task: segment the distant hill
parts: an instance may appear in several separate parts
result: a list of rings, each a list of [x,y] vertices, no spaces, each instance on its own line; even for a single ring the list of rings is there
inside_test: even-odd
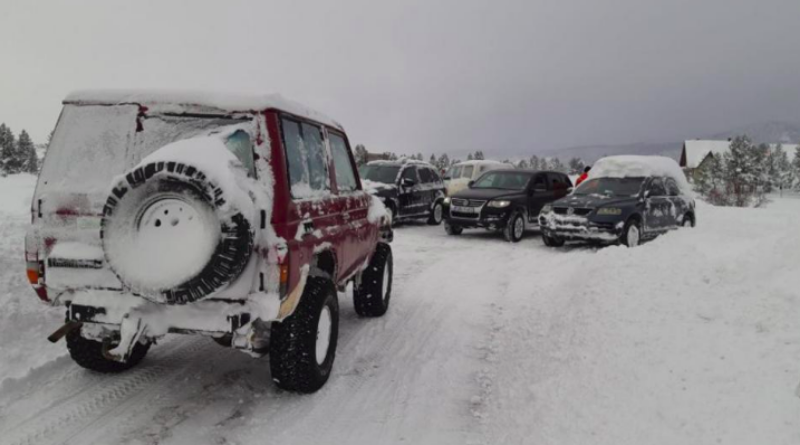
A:
[[[638,143],[614,145],[599,145],[571,147],[544,151],[538,154],[539,156],[557,157],[564,161],[574,157],[580,158],[586,162],[591,163],[605,156],[626,154],[643,155],[658,155],[670,157],[674,159],[679,160],[683,145],[682,141],[659,143]],[[800,124],[796,124],[784,122],[767,122],[765,123],[747,125],[716,134],[694,135],[687,135],[686,139],[726,139],[745,134],[757,143],[800,143]]]

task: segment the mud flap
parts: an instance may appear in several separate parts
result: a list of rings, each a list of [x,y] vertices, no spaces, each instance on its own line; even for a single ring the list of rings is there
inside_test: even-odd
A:
[[[120,341],[118,345],[110,350],[110,342],[104,342],[102,352],[104,357],[110,360],[125,363],[130,356],[134,347],[144,335],[147,329],[147,326],[140,317],[133,318],[126,314],[122,321],[120,331]]]

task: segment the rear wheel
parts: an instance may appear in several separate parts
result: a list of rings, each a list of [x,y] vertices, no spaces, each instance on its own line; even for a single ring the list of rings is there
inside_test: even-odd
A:
[[[452,224],[448,221],[445,221],[445,230],[448,235],[459,235],[463,232],[463,228],[460,226]]]
[[[510,242],[518,242],[521,240],[524,233],[525,225],[524,219],[522,214],[518,212],[514,212],[509,219],[506,226],[503,231],[504,238]]]
[[[393,275],[393,259],[390,245],[383,243],[379,243],[369,265],[362,273],[359,284],[354,289],[353,293],[355,310],[359,316],[375,317],[384,315],[388,309],[391,295]]]
[[[686,214],[683,219],[682,223],[682,227],[688,227],[690,228],[695,226],[695,222],[693,216],[690,214]]]
[[[427,222],[430,225],[441,225],[443,218],[443,207],[441,201],[437,201],[434,206]]]
[[[132,368],[141,362],[149,350],[150,344],[144,344],[137,342],[134,346],[131,355],[126,362],[120,362],[106,358],[103,354],[104,343],[99,341],[88,339],[82,337],[79,330],[75,330],[66,335],[66,342],[69,353],[72,359],[81,367],[102,373],[119,373]],[[110,343],[104,346],[109,349],[114,346]]]
[[[639,245],[641,240],[641,225],[638,219],[633,218],[628,220],[623,230],[623,234],[620,239],[623,244],[629,247],[635,247]]]
[[[320,389],[328,380],[334,361],[338,336],[339,309],[335,287],[329,279],[310,276],[300,301],[294,313],[281,322],[273,323],[271,331],[270,366],[272,378],[278,387],[290,391],[302,393],[312,393]]]

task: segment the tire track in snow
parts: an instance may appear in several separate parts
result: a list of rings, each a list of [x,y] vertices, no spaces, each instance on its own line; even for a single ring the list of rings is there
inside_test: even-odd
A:
[[[165,386],[190,365],[185,359],[194,355],[205,346],[202,338],[179,343],[174,347],[179,350],[174,354],[170,354],[173,348],[159,355],[164,356],[163,361],[131,370],[122,374],[108,376],[98,385],[84,389],[63,401],[33,414],[30,418],[15,426],[9,435],[3,438],[3,444],[14,445],[48,443],[62,443],[108,415],[116,407],[124,403],[131,397],[138,394],[143,394]]]

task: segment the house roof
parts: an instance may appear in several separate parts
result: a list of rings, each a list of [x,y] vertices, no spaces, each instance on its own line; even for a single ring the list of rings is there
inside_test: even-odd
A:
[[[681,167],[692,169],[697,168],[709,154],[717,155],[721,155],[729,151],[730,145],[730,141],[724,140],[686,140],[684,144],[680,162]],[[797,144],[780,144],[791,162],[794,157]],[[775,149],[778,144],[770,144],[771,149]]]

